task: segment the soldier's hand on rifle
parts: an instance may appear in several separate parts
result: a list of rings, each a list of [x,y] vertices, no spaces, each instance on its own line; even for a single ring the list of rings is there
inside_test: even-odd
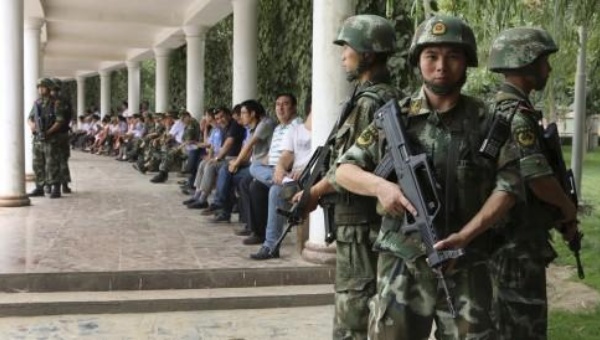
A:
[[[460,233],[454,233],[450,234],[447,238],[443,239],[434,244],[434,248],[437,250],[450,249],[454,249],[463,248],[467,246],[468,242],[466,237]]]
[[[383,180],[379,182],[377,190],[377,198],[381,204],[386,213],[396,216],[403,216],[405,209],[414,216],[417,216],[417,211],[404,195],[396,183],[393,183],[386,180]]]
[[[307,215],[311,212],[315,210],[318,204],[320,196],[314,191],[315,187],[311,188],[311,189],[309,197],[305,207],[305,214]],[[298,203],[301,199],[304,192],[304,190],[300,191],[294,195],[291,201],[293,204]]]

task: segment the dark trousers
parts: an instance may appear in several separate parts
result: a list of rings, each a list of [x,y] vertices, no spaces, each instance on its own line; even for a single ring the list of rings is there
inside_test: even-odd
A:
[[[243,179],[238,186],[238,191],[240,198],[239,203],[240,217],[242,220],[242,214],[248,229],[252,231],[257,236],[264,240],[268,214],[268,202],[269,188],[251,176]]]

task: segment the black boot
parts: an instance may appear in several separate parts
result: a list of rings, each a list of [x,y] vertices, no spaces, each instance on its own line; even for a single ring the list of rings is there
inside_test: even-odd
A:
[[[67,194],[71,194],[72,192],[72,191],[69,187],[67,182],[63,182],[65,183],[62,183],[62,193]]]
[[[43,186],[36,186],[36,188],[26,195],[29,197],[40,197],[45,195]]]
[[[60,198],[61,196],[61,188],[60,184],[55,184],[53,185],[52,186],[52,190],[50,196],[50,198]]]
[[[150,180],[153,183],[165,183],[168,178],[168,173],[165,171],[159,171],[159,173],[154,177]]]

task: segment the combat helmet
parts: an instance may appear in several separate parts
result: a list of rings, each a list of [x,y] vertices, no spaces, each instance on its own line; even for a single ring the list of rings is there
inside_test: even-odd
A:
[[[488,63],[489,70],[493,72],[501,72],[505,70],[513,70],[521,68],[531,64],[541,56],[554,53],[559,50],[555,42],[548,32],[540,28],[524,27],[518,27],[505,30],[500,33],[494,40],[491,48]]]
[[[346,44],[353,48],[357,53],[365,53],[369,52],[376,53],[392,53],[395,49],[395,33],[394,28],[390,21],[382,17],[375,15],[370,15],[366,14],[353,16],[346,19],[341,28],[337,38],[334,42],[334,44],[342,46]]]
[[[45,87],[49,89],[51,89],[55,86],[54,85],[53,81],[49,78],[39,78],[37,82],[37,87]]]
[[[467,66],[472,67],[477,67],[478,63],[477,54],[477,47],[475,37],[471,28],[463,21],[457,17],[442,15],[436,15],[428,19],[419,25],[413,37],[409,50],[409,61],[411,65],[417,66],[420,54],[423,49],[428,46],[442,44],[449,44],[458,45],[464,48],[466,56]]]

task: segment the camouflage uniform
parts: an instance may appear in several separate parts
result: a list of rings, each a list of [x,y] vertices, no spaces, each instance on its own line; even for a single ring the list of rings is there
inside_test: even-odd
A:
[[[185,125],[182,138],[182,144],[177,143],[167,131],[167,143],[163,144],[158,159],[160,160],[159,169],[159,173],[150,180],[153,183],[160,183],[165,182],[168,178],[168,173],[176,157],[177,158],[181,159],[187,155],[187,153],[185,142],[197,142],[200,137],[200,130],[198,121],[192,117],[187,112],[189,121]]]
[[[69,135],[70,127],[69,125],[73,116],[73,109],[69,99],[64,96],[57,96],[56,100],[63,106],[63,110],[65,114],[64,122],[59,131],[58,138],[61,150],[60,155],[61,155],[60,168],[62,183],[63,193],[70,193],[71,191],[68,185],[71,181],[70,169],[68,163],[70,156],[70,150]],[[54,89],[57,95],[60,95],[62,83],[59,79],[53,79]]]
[[[500,231],[505,241],[493,257],[492,270],[495,289],[496,314],[498,331],[501,339],[547,339],[547,304],[545,267],[557,256],[550,242],[549,228],[555,225],[556,216],[551,207],[536,197],[525,183],[521,198],[510,212],[509,222]],[[495,99],[495,113],[510,122],[510,134],[500,153],[498,164],[501,168],[517,163],[522,181],[526,183],[531,180],[554,174],[544,154],[543,133],[541,126],[542,113],[535,110],[526,93],[508,83],[503,83]],[[517,70],[529,65],[542,55],[556,52],[558,49],[549,34],[541,29],[527,28],[515,28],[502,32],[495,40],[491,50],[489,64],[492,71],[501,73],[510,70]]]
[[[28,117],[29,121],[36,122],[36,132],[33,137],[33,168],[36,179],[36,191],[45,185],[58,186],[63,182],[61,171],[61,162],[64,158],[62,145],[60,142],[60,132],[56,132],[51,135],[46,135],[46,131],[55,123],[59,122],[64,124],[67,115],[62,104],[57,100],[49,96],[49,95],[36,100],[32,109]],[[38,82],[38,87],[42,86],[48,88],[48,92],[53,85],[52,80],[44,78]],[[54,194],[55,188],[51,197],[60,197],[60,188],[58,187],[58,195]],[[36,121],[36,115],[43,126],[40,127]],[[39,138],[45,134],[45,138]]]
[[[437,327],[435,336],[439,339],[495,339],[495,332],[490,311],[492,306],[492,288],[488,268],[488,262],[492,240],[489,233],[482,234],[465,248],[466,254],[457,259],[452,269],[446,270],[445,275],[457,316],[453,319],[436,275],[427,264],[419,232],[402,232],[404,219],[384,214],[380,231],[374,246],[380,252],[377,270],[377,293],[370,302],[369,339],[405,340],[428,339],[434,320]],[[479,156],[478,150],[491,124],[491,116],[482,102],[466,95],[461,95],[456,105],[447,112],[440,113],[430,107],[423,87],[417,95],[400,101],[402,116],[413,152],[426,154],[439,185],[439,196],[444,203],[433,224],[440,237],[459,231],[476,214],[493,191],[515,191],[515,175],[510,173],[496,174],[495,163]],[[418,27],[410,51],[414,66],[423,44],[458,44],[467,50],[467,65],[477,66],[475,39],[470,28],[455,17],[433,17]],[[385,154],[385,137],[372,122],[351,147],[337,162],[353,164],[367,171],[373,171]],[[431,31],[435,36],[427,36]]]
[[[336,268],[335,291],[335,309],[333,339],[366,339],[368,323],[368,300],[374,295],[376,287],[376,269],[377,255],[371,247],[380,225],[380,219],[375,210],[376,201],[371,198],[355,195],[345,191],[335,183],[335,160],[350,147],[358,135],[373,120],[376,110],[388,101],[399,97],[399,92],[389,85],[389,74],[374,74],[371,80],[358,85],[354,98],[350,98],[352,107],[346,119],[337,132],[334,145],[331,151],[330,164],[327,179],[336,189],[334,221],[336,225]],[[350,18],[345,22],[335,43],[341,45],[347,44],[359,53],[371,52],[380,53],[389,53],[393,51],[395,43],[394,30],[388,21],[380,17],[372,15],[358,15]]]

